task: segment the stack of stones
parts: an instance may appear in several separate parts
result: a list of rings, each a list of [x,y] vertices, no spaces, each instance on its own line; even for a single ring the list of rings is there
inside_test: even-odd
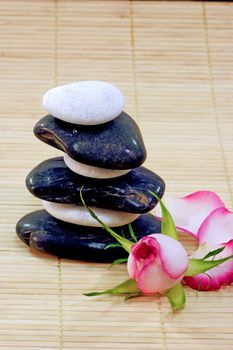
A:
[[[45,160],[33,169],[26,178],[26,186],[33,195],[41,199],[45,210],[36,211],[25,216],[18,222],[16,230],[18,235],[22,241],[34,249],[61,257],[104,262],[125,256],[124,250],[118,246],[105,249],[108,245],[116,242],[87,211],[82,205],[80,194],[81,187],[84,200],[100,219],[117,232],[130,239],[129,228],[128,224],[131,223],[137,239],[152,233],[160,232],[160,224],[149,212],[157,205],[157,201],[148,191],[153,191],[161,198],[164,192],[165,186],[164,182],[158,175],[140,165],[146,160],[146,151],[139,128],[132,118],[123,111],[125,99],[122,93],[116,86],[100,81],[83,81],[62,86],[49,90],[43,98],[43,104],[49,113],[36,124],[34,130],[35,136],[47,144],[63,151],[65,156]]]

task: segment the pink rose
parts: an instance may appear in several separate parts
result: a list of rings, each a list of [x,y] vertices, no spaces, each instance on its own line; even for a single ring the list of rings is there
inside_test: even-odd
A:
[[[131,278],[137,280],[138,288],[145,294],[150,294],[166,290],[174,286],[176,283],[181,281],[188,266],[188,256],[183,246],[176,240],[163,234],[153,234],[144,237],[138,242],[132,246],[131,252],[129,256],[127,265],[129,274]]]
[[[209,191],[198,191],[181,198],[175,197],[168,197],[164,202],[172,216],[175,224],[177,228],[192,235],[198,241],[199,245],[198,249],[189,258],[201,259],[211,251],[223,248],[225,249],[214,256],[210,256],[207,260],[217,260],[233,255],[233,212],[227,209],[221,199],[216,193]],[[201,274],[190,277],[185,277],[185,282],[191,287],[198,290],[209,291],[218,289],[223,285],[230,285],[233,281],[233,258],[216,267]],[[159,206],[156,213],[160,218],[162,215]]]

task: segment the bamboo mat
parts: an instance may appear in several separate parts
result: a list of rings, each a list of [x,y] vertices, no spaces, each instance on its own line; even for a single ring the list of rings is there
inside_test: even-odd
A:
[[[199,189],[213,190],[221,195],[228,207],[232,209],[233,164],[232,160],[233,144],[232,132],[233,126],[233,72],[232,68],[233,56],[233,3],[213,2],[102,1],[0,0],[1,98],[1,123],[0,154],[1,158],[0,277],[0,348],[9,350],[30,349],[150,349],[169,350],[173,349],[208,350],[232,349],[233,300],[231,286],[218,292],[200,293],[187,289],[187,306],[183,311],[173,314],[166,298],[156,299],[149,297],[134,299],[125,303],[121,297],[86,298],[82,293],[111,287],[125,279],[127,275],[124,266],[114,267],[110,272],[106,265],[60,260],[31,251],[15,237],[15,224],[22,215],[42,207],[40,201],[29,194],[24,185],[24,179],[29,170],[44,159],[57,155],[59,152],[35,139],[31,130],[36,121],[45,114],[41,104],[41,98],[45,91],[54,86],[76,80],[100,79],[115,83],[123,90],[127,99],[126,111],[134,117],[140,125],[148,151],[146,165],[163,177],[166,181],[168,194],[183,195]],[[188,248],[193,246],[191,239],[185,239]]]

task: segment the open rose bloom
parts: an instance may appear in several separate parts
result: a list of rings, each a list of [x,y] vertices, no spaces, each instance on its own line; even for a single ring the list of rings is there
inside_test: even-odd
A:
[[[191,258],[200,259],[204,257],[211,251],[224,249],[214,256],[207,258],[207,260],[220,259],[233,255],[233,212],[226,209],[224,204],[221,200],[215,193],[208,191],[199,191],[182,198],[169,198],[163,202],[171,214],[177,228],[192,235],[199,242],[199,248],[191,256]],[[233,281],[233,261],[232,259],[204,273],[191,277],[185,277],[185,282],[191,287],[198,290],[214,290],[218,289],[223,285],[230,285]],[[161,214],[158,210],[157,215],[161,218]]]
[[[150,294],[167,290],[175,285],[176,283],[181,281],[188,266],[188,258],[187,253],[181,244],[176,240],[163,234],[154,234],[144,237],[138,242],[132,246],[131,252],[129,256],[127,265],[129,274],[131,278],[136,280],[139,289],[145,294]]]

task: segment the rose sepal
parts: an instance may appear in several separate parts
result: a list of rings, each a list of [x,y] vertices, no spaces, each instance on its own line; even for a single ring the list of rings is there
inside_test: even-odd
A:
[[[111,264],[109,268],[110,269],[115,265],[121,264],[127,262],[128,258],[120,258],[115,260],[111,263]]]
[[[162,214],[161,230],[161,234],[162,233],[171,237],[175,239],[175,240],[179,240],[175,224],[172,217],[170,213],[165,206],[162,201],[153,191],[149,191],[158,201],[159,202]]]
[[[106,291],[96,292],[84,293],[85,296],[90,296],[107,295],[126,294],[130,296],[131,295],[142,295],[141,291],[138,289],[136,280],[132,279],[127,279],[129,280],[125,281],[122,283],[111,289],[105,290]]]
[[[228,257],[217,260],[210,260],[212,261],[201,259],[189,259],[189,260],[188,268],[185,274],[185,277],[191,277],[205,272],[212,269],[213,268],[224,263],[225,262],[233,258],[233,255],[228,256]]]
[[[167,291],[166,296],[167,296],[172,308],[174,311],[182,309],[185,305],[186,301],[186,298],[185,291],[181,283],[177,283],[174,287],[171,288]]]

